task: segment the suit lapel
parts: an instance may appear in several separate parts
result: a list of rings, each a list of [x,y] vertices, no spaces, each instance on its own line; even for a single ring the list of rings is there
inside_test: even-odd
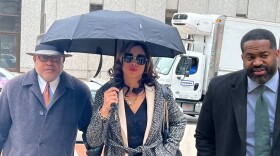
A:
[[[123,90],[122,88],[119,92],[119,105],[118,103],[119,108],[118,110],[120,125],[121,133],[123,142],[126,148],[127,147],[128,147],[127,131],[127,127],[126,116],[125,112],[124,99]]]
[[[58,100],[66,93],[68,87],[68,89],[73,89],[74,91],[74,87],[73,80],[72,81],[71,76],[64,72],[62,72],[60,76],[60,80],[55,92],[53,96],[53,99],[51,100],[51,104],[55,103]]]
[[[279,91],[280,83],[279,81],[278,90],[277,100],[276,107],[275,116],[274,123],[273,138],[273,146],[275,145],[277,140],[279,140],[278,136],[279,138],[280,128],[280,93]],[[278,69],[278,71],[280,75],[280,71]]]
[[[37,85],[32,85],[31,87],[31,91],[36,97],[40,102],[41,105],[45,107],[43,96],[40,89],[38,82],[37,81]]]
[[[152,126],[152,122],[154,109],[155,101],[154,103],[155,99],[155,87],[150,87],[146,85],[145,84],[145,89],[147,104],[147,124],[145,132],[143,142],[143,146],[146,143],[148,136]]]
[[[234,111],[237,126],[239,134],[242,144],[243,145],[245,146],[246,135],[247,113],[247,77],[245,71],[243,71],[234,78],[232,84],[231,95]]]
[[[33,70],[27,73],[26,76],[23,81],[23,86],[27,86],[31,85],[30,89],[31,91],[39,101],[42,106],[45,106],[43,96],[40,89],[38,81],[37,74],[34,68]]]
[[[159,139],[154,137],[157,135],[159,126],[162,126],[163,114],[163,101],[164,99],[159,84],[156,84],[155,87],[146,87],[146,91],[148,110],[147,109],[148,116],[147,127],[145,133],[146,140],[144,144],[145,145],[149,145],[157,139]],[[153,106],[148,106],[151,105]]]
[[[53,99],[52,99],[50,104],[54,103],[65,94],[66,90],[65,86],[63,85],[58,85],[54,94]],[[63,83],[61,81],[58,83]]]

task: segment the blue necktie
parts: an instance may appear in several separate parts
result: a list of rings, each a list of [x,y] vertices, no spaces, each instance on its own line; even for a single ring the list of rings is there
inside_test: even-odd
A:
[[[255,112],[255,156],[271,156],[271,151],[270,132],[270,125],[269,116],[268,105],[266,99],[265,99],[263,94],[265,90],[265,86],[264,85],[260,85],[258,89],[259,89],[259,93],[257,98]]]

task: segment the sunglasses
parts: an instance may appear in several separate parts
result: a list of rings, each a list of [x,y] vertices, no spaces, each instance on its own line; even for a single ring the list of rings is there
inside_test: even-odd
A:
[[[60,59],[64,56],[55,55],[51,56],[47,55],[37,55],[37,56],[41,62],[48,62],[46,61],[51,60],[53,62],[58,62],[62,60]]]
[[[143,65],[147,63],[146,62],[147,60],[145,55],[140,54],[135,57],[134,57],[132,53],[125,53],[123,57],[123,61],[127,63],[131,63],[134,58],[136,59],[136,63],[139,65]]]

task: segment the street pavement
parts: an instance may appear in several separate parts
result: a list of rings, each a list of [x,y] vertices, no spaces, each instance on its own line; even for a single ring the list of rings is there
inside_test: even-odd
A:
[[[196,156],[197,152],[195,146],[195,140],[194,135],[196,127],[196,125],[198,117],[194,117],[188,116],[188,124],[186,126],[184,135],[182,141],[180,143],[180,147],[179,147],[181,151],[183,156]]]

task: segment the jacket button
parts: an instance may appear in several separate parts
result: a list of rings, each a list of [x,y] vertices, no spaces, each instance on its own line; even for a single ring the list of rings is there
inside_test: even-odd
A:
[[[44,113],[43,111],[39,111],[39,113],[41,116],[45,114]]]
[[[40,141],[39,144],[40,146],[44,146],[44,142]]]

